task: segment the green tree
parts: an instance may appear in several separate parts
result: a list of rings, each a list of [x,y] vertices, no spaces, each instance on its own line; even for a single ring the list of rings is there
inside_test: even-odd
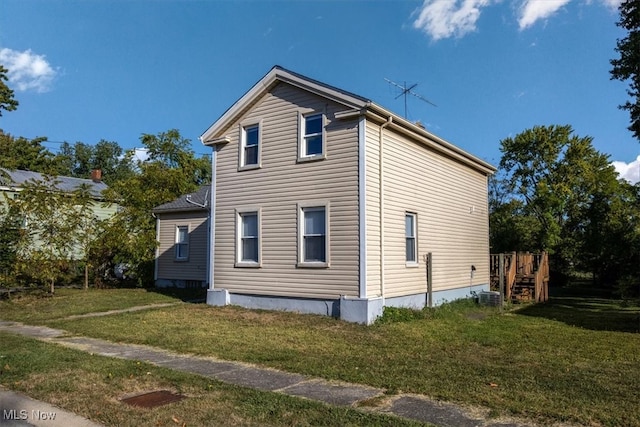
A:
[[[54,155],[41,144],[46,141],[46,137],[41,137],[30,140],[22,137],[15,137],[0,130],[0,167],[13,170],[19,169],[43,173],[57,174],[59,167],[54,159]]]
[[[100,221],[95,217],[92,207],[92,200],[87,187],[81,187],[72,192],[62,192],[57,190],[58,181],[51,177],[46,177],[41,181],[31,181],[23,185],[18,198],[8,200],[9,207],[15,216],[23,225],[17,245],[17,265],[20,273],[48,286],[51,294],[54,294],[56,281],[68,270],[73,260],[84,260],[86,265],[90,245],[94,237],[96,224]]]
[[[611,75],[613,79],[624,81],[629,81],[629,87],[627,92],[631,99],[619,107],[629,111],[631,124],[628,128],[639,141],[640,139],[640,0],[625,0],[619,5],[620,19],[617,25],[628,32],[626,37],[617,40],[616,52],[621,56],[610,61],[612,66]]]
[[[59,153],[55,157],[54,162],[61,167],[60,175],[70,176],[87,179],[91,177],[92,170],[99,169],[102,171],[102,179],[107,185],[111,185],[117,181],[126,179],[132,176],[134,172],[133,152],[126,152],[115,142],[101,140],[94,146],[80,142],[77,142],[72,145],[66,142],[61,145]]]
[[[125,179],[113,183],[107,191],[110,200],[117,202],[122,209],[107,223],[98,245],[93,249],[104,271],[110,269],[116,264],[125,262],[136,274],[139,286],[150,284],[156,245],[155,221],[150,211],[156,206],[170,201],[184,194],[195,191],[200,185],[209,182],[211,177],[210,161],[205,158],[197,158],[190,146],[190,141],[181,137],[177,129],[155,135],[145,134],[140,138],[150,158],[137,164],[138,172]]]
[[[522,245],[509,250],[544,250],[554,255],[552,266],[556,274],[570,272],[574,269],[591,272],[596,281],[612,283],[616,280],[619,263],[626,256],[616,256],[633,235],[628,233],[634,226],[632,212],[633,195],[627,184],[620,181],[607,156],[594,149],[591,137],[577,137],[570,126],[537,126],[500,142],[502,155],[500,166],[506,177],[501,184],[506,197],[501,200],[493,198],[490,222],[495,229],[491,231],[492,245],[502,248],[513,244]],[[521,237],[514,237],[512,233],[519,233]]]
[[[12,111],[16,110],[19,103],[14,98],[14,91],[9,88],[6,83],[5,83],[8,79],[6,75],[8,70],[1,65],[0,66],[0,118],[2,115],[2,110],[8,111]]]

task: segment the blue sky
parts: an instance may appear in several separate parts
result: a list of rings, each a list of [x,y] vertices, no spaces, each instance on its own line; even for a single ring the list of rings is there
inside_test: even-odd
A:
[[[431,132],[496,165],[500,158],[499,141],[536,125],[571,124],[578,136],[592,136],[597,149],[610,155],[621,173],[636,182],[640,173],[640,143],[628,132],[629,114],[616,108],[627,99],[625,83],[610,80],[609,69],[617,40],[626,34],[616,26],[618,0],[576,0],[274,1],[115,1],[1,0],[0,5],[0,62],[9,70],[10,84],[20,105],[15,112],[5,112],[0,119],[0,128],[14,135],[27,137],[48,136],[52,150],[62,141],[94,144],[104,138],[127,148],[140,147],[139,135],[177,128],[184,137],[191,139],[195,153],[209,153],[197,137],[275,64],[368,98],[404,116],[404,100],[385,78],[401,84],[419,84],[412,90],[436,104],[437,108],[415,97],[407,98],[409,120],[420,120]]]

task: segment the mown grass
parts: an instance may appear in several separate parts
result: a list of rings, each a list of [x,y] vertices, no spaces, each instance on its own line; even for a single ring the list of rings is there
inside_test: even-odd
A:
[[[143,289],[96,289],[82,290],[70,288],[61,288],[56,290],[55,297],[40,293],[36,294],[28,293],[15,295],[9,300],[0,301],[0,318],[4,320],[11,320],[35,324],[42,324],[52,319],[57,319],[75,315],[130,308],[136,306],[155,304],[180,302],[179,298],[174,295],[148,291]]]
[[[109,426],[174,426],[178,425],[271,426],[311,425],[370,426],[417,426],[421,424],[389,416],[368,413],[342,407],[333,407],[276,393],[262,392],[226,384],[199,376],[172,371],[141,362],[127,361],[94,355],[5,333],[0,333],[0,384]],[[182,401],[151,409],[132,407],[119,401],[125,396],[160,389],[169,390],[188,396]],[[3,408],[19,410],[24,408]]]
[[[386,388],[390,393],[403,392],[418,393],[444,400],[489,407],[495,415],[516,415],[544,422],[576,422],[588,425],[623,426],[640,426],[640,406],[637,401],[640,378],[640,334],[631,332],[640,312],[638,307],[626,307],[618,301],[579,299],[559,299],[547,305],[526,306],[502,315],[495,309],[478,307],[469,303],[455,303],[434,310],[397,317],[408,321],[377,324],[369,327],[342,322],[328,317],[241,309],[236,307],[211,307],[204,305],[178,305],[167,308],[105,317],[70,320],[50,320],[47,324],[79,334],[117,341],[146,344],[173,350],[253,363],[293,372]],[[0,319],[5,307],[0,304]]]

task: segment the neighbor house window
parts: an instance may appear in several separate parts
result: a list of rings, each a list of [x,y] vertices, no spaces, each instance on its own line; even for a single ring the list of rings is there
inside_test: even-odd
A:
[[[175,245],[175,259],[182,261],[187,260],[189,256],[189,226],[176,226]]]
[[[299,264],[302,266],[317,267],[324,267],[328,266],[329,255],[328,232],[328,208],[325,204],[324,206],[301,206],[299,209],[299,226],[300,232],[299,255]]]
[[[405,213],[405,230],[406,252],[406,263],[417,263],[417,250],[416,227],[416,214],[412,213]]]
[[[241,134],[240,138],[241,142],[240,147],[240,168],[255,168],[260,166],[260,141],[261,137],[260,132],[260,124],[253,124],[241,127]]]
[[[301,115],[300,118],[300,129],[301,127],[299,154],[299,160],[311,160],[325,157],[325,144],[324,121],[324,114],[320,113],[313,113],[315,114]]]
[[[256,267],[260,266],[260,217],[259,210],[243,210],[237,212],[237,255],[236,266],[243,267]]]

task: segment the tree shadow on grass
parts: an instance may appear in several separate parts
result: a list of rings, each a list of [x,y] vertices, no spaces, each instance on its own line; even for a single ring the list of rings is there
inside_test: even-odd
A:
[[[520,315],[539,317],[559,321],[570,325],[592,330],[640,333],[640,306],[620,300],[589,296],[554,296],[546,303],[526,306],[516,312]]]
[[[149,292],[153,292],[179,299],[185,302],[194,303],[202,303],[206,302],[207,288],[186,288],[168,287],[166,288],[148,288],[147,291]]]

